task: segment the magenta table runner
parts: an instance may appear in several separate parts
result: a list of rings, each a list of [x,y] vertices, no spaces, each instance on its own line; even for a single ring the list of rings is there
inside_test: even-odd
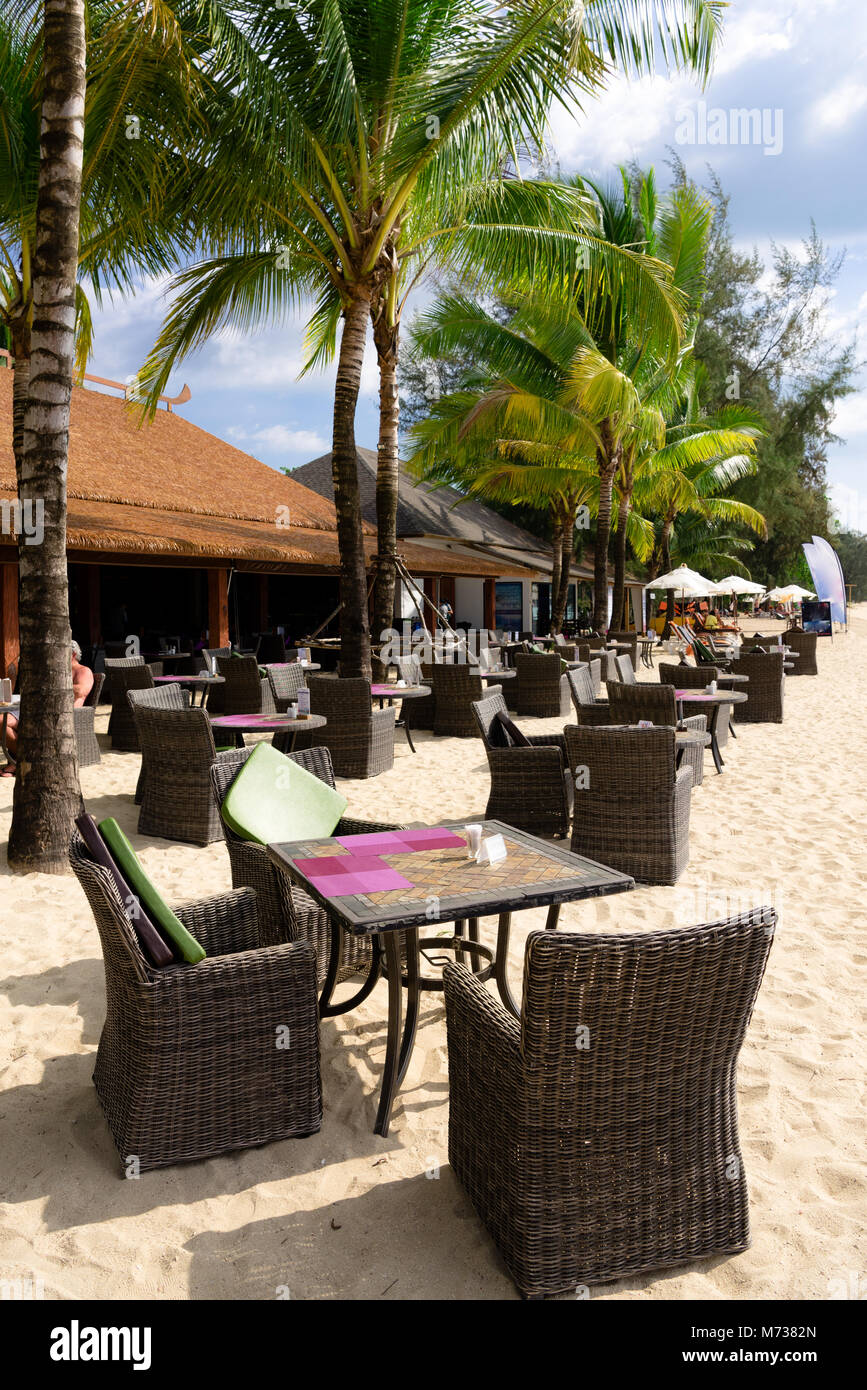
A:
[[[249,728],[253,726],[260,727],[264,730],[271,729],[283,731],[294,721],[290,717],[270,714],[237,715],[219,716],[212,718],[212,726],[222,728]]]

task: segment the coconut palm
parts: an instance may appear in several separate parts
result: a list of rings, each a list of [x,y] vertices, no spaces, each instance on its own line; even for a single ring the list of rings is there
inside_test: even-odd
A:
[[[512,277],[535,283],[539,292],[573,275],[583,252],[597,277],[647,274],[622,258],[618,270],[577,232],[580,190],[547,191],[515,179],[507,186],[492,177],[505,163],[541,146],[550,101],[600,86],[610,63],[647,70],[659,59],[707,74],[720,27],[722,6],[714,0],[593,0],[578,9],[568,0],[525,0],[508,7],[471,0],[375,0],[361,8],[344,0],[239,1],[229,6],[210,0],[215,61],[230,78],[226,107],[203,154],[199,179],[183,189],[208,254],[177,277],[174,305],[145,370],[154,400],[177,359],[221,324],[247,327],[313,298],[312,359],[320,361],[342,320],[336,375],[332,452],[343,608],[341,670],[369,674],[369,637],[354,428],[367,322],[373,317],[383,380],[382,510],[380,603],[393,588],[394,508],[397,460],[393,376],[401,312],[419,267],[435,249],[459,267],[471,265],[482,286]],[[675,306],[664,278],[657,285],[658,312],[671,318]]]

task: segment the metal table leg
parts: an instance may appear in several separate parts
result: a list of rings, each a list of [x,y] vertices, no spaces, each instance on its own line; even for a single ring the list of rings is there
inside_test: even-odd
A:
[[[412,1053],[418,1017],[419,997],[418,983],[419,971],[417,928],[404,933],[394,930],[383,932],[388,979],[388,1017],[386,1054],[381,1084],[380,1097],[374,1132],[386,1138],[389,1130],[392,1105],[400,1081],[405,1074]],[[406,1024],[401,1030],[403,1007],[400,952],[400,936],[406,939],[406,957],[408,984]]]
[[[495,978],[500,997],[504,1005],[516,1018],[520,1018],[520,1009],[515,1000],[508,983],[507,972],[507,962],[511,923],[511,912],[506,912],[499,915],[495,965]]]
[[[329,959],[326,975],[320,995],[319,1004],[320,1018],[338,1016],[346,1013],[358,1006],[370,995],[380,976],[382,965],[382,947],[378,936],[374,935],[371,939],[372,958],[370,968],[362,986],[349,999],[337,1004],[332,1004],[331,1000],[337,980],[341,952],[343,931],[339,923],[333,920],[331,924]]]
[[[711,736],[711,749],[717,773],[721,774],[724,764],[720,751],[717,738],[717,724],[722,706],[718,704],[713,707],[711,714],[709,732]]]

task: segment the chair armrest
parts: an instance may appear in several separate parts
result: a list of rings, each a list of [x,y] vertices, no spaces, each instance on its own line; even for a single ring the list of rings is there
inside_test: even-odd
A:
[[[610,705],[608,701],[600,701],[592,705],[582,705],[576,708],[573,704],[573,709],[576,714],[578,725],[586,727],[603,727],[619,721],[612,716]]]
[[[376,709],[371,711],[372,722],[374,726],[381,725],[395,725],[397,712],[395,706],[387,706],[381,709]]]
[[[333,833],[335,836],[340,835],[363,834],[408,829],[408,825],[395,823],[383,823],[357,819],[350,817],[343,817],[339,822]]]
[[[297,1001],[309,1006],[309,1016],[303,1019],[303,1027],[318,1034],[316,970],[316,951],[309,941],[292,941],[266,947],[258,947],[227,955],[210,956],[197,964],[174,967],[156,973],[152,976],[154,987],[172,990],[175,996],[187,994],[201,1004],[202,995],[215,994],[215,1009],[224,1008],[229,994],[237,1000],[238,1013],[252,1019],[264,1042],[276,1025],[289,1023],[288,1014],[297,1013]]]
[[[684,798],[689,799],[691,795],[691,791],[693,783],[692,774],[692,769],[688,766],[682,766],[676,771],[675,780],[675,799],[679,801]]]
[[[499,1087],[500,1069],[504,1063],[513,1074],[516,1082],[523,1069],[523,1057],[521,1049],[521,1023],[477,979],[464,965],[448,962],[443,968],[443,980],[448,1032],[466,1036],[470,1035],[483,1045],[479,1051],[497,1052],[497,1072],[485,1075],[489,1083],[495,1074]],[[483,1058],[479,1055],[480,1068],[484,1071]]]
[[[689,730],[701,732],[707,732],[708,723],[706,714],[688,716],[682,722],[682,728]],[[688,700],[683,702],[688,705]]]
[[[206,900],[175,909],[176,915],[206,951],[208,958],[220,957],[259,948],[258,916],[255,890],[248,888],[241,888]]]
[[[564,771],[566,764],[565,747],[554,745],[488,749],[488,754],[492,768],[501,764],[514,770],[516,759],[520,758],[522,770],[526,770],[527,776],[544,771],[554,773]]]
[[[552,746],[558,747],[563,753],[565,759],[565,739],[563,733],[557,734],[530,736],[530,743],[533,748]]]

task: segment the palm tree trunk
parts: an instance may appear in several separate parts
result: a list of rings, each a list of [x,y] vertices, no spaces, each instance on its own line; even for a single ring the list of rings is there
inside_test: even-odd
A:
[[[625,488],[619,500],[618,513],[618,523],[614,536],[614,567],[612,617],[612,626],[616,629],[622,628],[625,596],[625,580],[627,545],[626,531],[630,506],[630,494]]]
[[[367,598],[367,584],[354,423],[362,369],[367,325],[370,309],[370,293],[367,286],[351,287],[351,296],[345,308],[336,379],[333,421],[332,468],[340,561],[341,627],[340,675],[371,679],[370,635]]]
[[[552,632],[561,632],[564,624],[570,579],[576,509],[574,507],[569,509],[561,531],[560,544],[561,555],[559,570],[559,580],[552,624]]]
[[[15,314],[10,324],[12,356],[14,363],[13,390],[13,449],[19,488],[23,456],[24,420],[29,389],[31,345],[31,334],[28,308],[22,305],[21,311]]]
[[[594,601],[592,625],[597,634],[606,631],[608,624],[607,593],[608,567],[608,549],[611,527],[613,485],[619,464],[619,449],[615,443],[610,421],[606,419],[601,422],[600,429],[603,447],[597,450],[597,461],[600,483],[599,504],[597,517],[594,562]]]
[[[33,317],[29,387],[23,430],[19,498],[44,505],[44,532],[40,544],[27,544],[34,536],[19,536],[19,597],[21,718],[8,861],[14,872],[61,872],[66,868],[73,820],[81,806],[73,715],[66,550],[66,493],[70,399],[74,367],[74,331],[85,98],[85,37],[84,0],[45,0],[41,141],[33,280]]]
[[[552,539],[552,568],[550,588],[549,619],[549,632],[552,636],[558,629],[555,627],[557,602],[560,589],[560,582],[562,567],[562,545],[563,523],[559,511],[555,511],[555,516]]]
[[[373,592],[373,630],[375,643],[382,640],[381,634],[393,626],[396,582],[397,522],[399,472],[399,404],[397,380],[399,325],[389,324],[385,309],[374,322],[374,339],[377,351],[380,379],[380,410],[376,491],[377,537],[377,562]],[[377,658],[374,662],[377,677],[385,677],[385,669]]]

